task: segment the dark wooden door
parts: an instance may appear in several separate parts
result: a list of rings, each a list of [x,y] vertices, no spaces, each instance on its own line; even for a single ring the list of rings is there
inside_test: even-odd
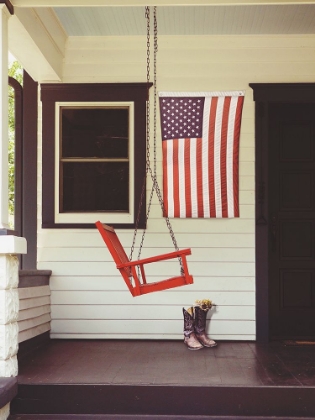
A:
[[[284,339],[308,339],[315,338],[315,196],[315,104],[275,104],[270,106],[269,140],[269,281],[270,337]]]

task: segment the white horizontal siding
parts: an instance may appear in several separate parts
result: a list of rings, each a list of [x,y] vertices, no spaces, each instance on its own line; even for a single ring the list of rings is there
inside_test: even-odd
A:
[[[149,334],[143,334],[142,332],[135,334],[131,334],[127,331],[122,334],[109,334],[111,335],[100,334],[70,333],[68,332],[64,334],[60,332],[56,333],[51,332],[50,337],[53,339],[88,339],[92,340],[99,339],[122,339],[141,340],[145,339],[152,340],[169,340],[182,339],[182,335],[180,336],[174,336],[170,335],[153,333]],[[211,334],[211,337],[215,338],[222,341],[226,340],[233,341],[254,341],[257,335],[253,334],[241,334],[229,334],[228,335],[222,334],[220,336]],[[209,334],[208,327],[206,332]]]
[[[51,311],[50,300],[50,286],[39,286],[35,287],[19,288],[19,315],[18,319],[19,333],[19,342],[25,341],[50,330]]]
[[[122,311],[122,307],[118,305],[81,305],[53,305],[52,318],[55,319],[67,319],[78,320],[82,319],[89,320],[100,320],[113,318],[119,320],[131,320],[135,319],[142,320],[157,320],[161,319],[161,314],[156,310],[148,311],[146,305],[124,305]],[[228,306],[223,311],[222,308],[216,307],[211,317],[212,320],[227,320],[231,319],[240,320],[255,320],[255,315],[254,306],[235,305],[233,306]],[[165,320],[178,320],[178,314],[183,309],[179,304],[178,306],[172,305],[163,305],[163,315]]]
[[[50,280],[50,286],[52,291],[87,291],[91,290],[100,291],[126,291],[125,283],[122,278],[118,276],[114,277],[107,277],[104,275],[100,276],[52,276]],[[193,286],[195,290],[202,291],[206,290],[226,292],[229,291],[249,291],[254,292],[255,290],[254,277],[222,277],[221,275],[219,282],[216,276],[211,276],[211,272],[205,277],[198,277]]]
[[[253,248],[222,248],[224,249],[213,248],[209,253],[209,247],[205,248],[194,248],[192,255],[188,257],[191,262],[215,261],[242,262],[252,262],[254,257],[254,252]],[[78,248],[72,248],[46,248],[41,250],[40,255],[41,259],[48,259],[52,262],[60,262],[64,261],[69,262],[82,262],[82,257],[78,251]],[[84,249],[84,258],[86,262],[104,262],[106,258],[107,262],[112,262],[109,252],[102,247],[98,248],[90,248]],[[150,248],[145,248],[143,251],[143,256],[147,256],[152,252]]]
[[[166,339],[181,339],[183,327],[181,320],[150,320],[120,320],[107,319],[103,320],[53,320],[51,324],[51,334],[53,338],[61,337],[66,332],[70,331],[70,334],[76,334],[90,338],[116,338],[128,334],[129,338],[140,338],[144,336],[148,338],[162,337]],[[220,339],[220,336],[228,337],[230,335],[237,335],[231,331],[230,320],[224,320],[220,321],[210,320],[208,331],[212,337],[216,337]],[[239,334],[250,339],[255,336],[255,321],[241,320],[233,320],[234,327]]]
[[[91,276],[101,274],[112,277],[117,275],[117,270],[115,266],[112,262],[86,262],[52,262],[50,263],[52,271],[57,275],[84,275]],[[191,273],[199,273],[204,275],[207,273],[217,276],[233,276],[236,272],[238,276],[254,276],[255,272],[255,267],[254,263],[216,262],[195,262],[189,262],[189,269]],[[179,275],[180,267],[178,260],[174,258],[173,262],[165,261],[145,265],[145,270],[148,276],[147,280],[152,279],[167,278],[167,277]]]
[[[166,291],[155,293],[146,294],[136,298],[131,296],[128,291],[102,291],[97,290],[97,294],[93,291],[52,291],[51,296],[51,304],[67,305],[67,304],[106,305],[154,305],[163,307],[165,305],[173,305],[190,306],[194,300],[198,298],[199,291],[195,292],[190,290],[189,292],[184,290],[190,286],[186,286],[170,291]],[[230,292],[221,292],[215,291],[210,293],[213,300],[218,303],[219,308],[230,305],[255,305],[255,292],[248,291]]]
[[[50,296],[45,296],[41,297],[38,297],[21,300],[20,301],[20,311],[23,311],[24,309],[28,309],[32,307],[36,307],[44,305],[49,305],[50,303]]]
[[[228,220],[202,219],[171,220],[179,248],[192,248],[192,255],[187,258],[190,271],[194,277],[194,285],[134,298],[129,293],[96,229],[81,230],[77,229],[40,229],[42,180],[39,176],[39,195],[38,268],[52,270],[51,284],[52,322],[51,337],[56,338],[98,338],[181,339],[183,326],[182,317],[182,308],[192,305],[195,299],[210,298],[218,305],[212,312],[208,328],[211,337],[220,340],[255,340],[255,108],[249,82],[313,82],[315,67],[315,36],[246,36],[187,36],[159,37],[158,68],[157,72],[158,90],[169,91],[246,90],[242,121],[240,145],[240,218]],[[94,37],[68,38],[64,64],[64,82],[146,82],[146,37],[135,36],[127,39],[122,37]],[[142,257],[171,251],[172,244],[157,200],[154,196]],[[157,268],[153,265],[147,267],[153,281],[177,273],[178,265],[166,262]],[[162,159],[158,113],[157,136],[157,170],[158,181],[162,186]],[[129,255],[133,232],[119,229],[118,234]],[[39,173],[41,173],[41,142],[39,142]],[[148,191],[152,185],[149,179],[147,186]]]
[[[248,79],[252,78],[252,82],[258,82],[260,78],[252,74],[252,67],[250,62],[241,62],[233,63],[233,67],[229,65],[222,66],[222,63],[202,63],[202,65],[193,62],[189,63],[176,63],[170,62],[168,65],[159,70],[159,77],[167,78],[176,86],[175,90],[180,89],[177,75],[178,69],[180,66],[181,77],[185,78],[189,84],[193,83],[195,79],[199,80],[198,87],[201,86],[201,82],[205,83],[209,81],[205,73],[205,68],[217,75],[212,78],[217,84],[220,79],[221,82],[218,91],[223,88],[222,79],[230,78],[235,82],[240,80],[234,74],[241,74]],[[145,70],[142,63],[136,63],[130,66],[125,62],[118,66],[117,63],[107,62],[102,65],[95,66],[93,75],[94,79],[98,80],[102,79],[107,75],[112,78],[115,75],[114,81],[126,77],[126,72],[125,67],[128,66],[128,74],[132,80],[139,79],[139,73],[144,81]],[[287,70],[287,62],[268,61],[264,63],[264,75],[269,81],[274,74],[289,73],[290,77],[296,77],[299,73],[301,63],[295,62],[291,62],[289,72]],[[314,69],[314,64],[310,61],[303,63],[305,72],[310,76]],[[67,72],[76,74],[78,63],[67,65]],[[87,75],[90,70],[90,63],[84,63],[79,66],[82,66],[83,74]],[[84,80],[88,82],[86,75]],[[183,86],[181,89],[184,90]]]
[[[216,54],[212,54],[200,55],[200,49],[196,48],[196,43],[200,41],[200,36],[194,45],[186,48],[186,41],[175,49],[169,54],[170,50],[164,40],[161,36],[162,43],[158,53],[158,61],[159,65],[167,65],[171,63],[180,64],[184,64],[187,60],[185,56],[189,55],[189,59],[196,64],[201,63],[228,63],[232,62],[247,63],[261,62],[265,64],[267,62],[286,62],[287,58],[288,50],[292,51],[292,47],[273,47],[259,48],[249,47],[235,48],[230,44],[229,48],[225,48],[221,45],[225,37],[219,37],[217,46],[213,45],[213,41],[209,46],[204,46],[205,50],[210,49],[215,49]],[[143,44],[137,43],[137,48],[127,49],[129,42],[123,50],[121,44],[114,50],[106,50],[106,60],[112,63],[118,63],[133,62],[137,61],[141,64],[144,59],[144,55]],[[91,61],[95,64],[99,63],[102,67],[104,63],[104,57],[100,54],[95,56],[95,48],[91,49],[82,49],[75,45],[73,49],[69,49],[65,58],[66,65],[80,64],[85,65]],[[291,61],[298,63],[309,62],[309,58],[305,53],[305,48],[300,48],[297,46]],[[266,50],[266,54],[268,54],[268,59],[262,55],[262,50]],[[309,48],[314,48],[310,43]],[[75,44],[75,39],[72,43]]]
[[[222,220],[215,221],[221,225],[222,229],[221,233],[198,233],[183,234],[176,230],[176,237],[179,245],[184,248],[188,245],[191,249],[197,248],[203,245],[207,247],[253,248],[254,244],[254,240],[253,233],[244,233],[241,231],[238,233],[228,233],[228,221]],[[63,230],[64,231],[47,229],[40,232],[38,240],[39,246],[52,248],[57,247],[65,248],[70,247],[82,248],[100,246],[102,245],[102,237],[95,235],[95,230],[81,230],[83,231]],[[155,233],[151,244],[145,244],[151,248],[156,248],[164,251],[166,247],[171,247],[171,242],[168,233],[167,228],[165,228],[165,233]],[[118,235],[124,247],[128,250],[132,243],[132,232],[118,231]],[[39,269],[47,269],[47,264],[43,261]],[[150,220],[149,230],[154,223],[154,220]],[[148,230],[147,238],[149,238],[151,232]],[[213,221],[208,221],[208,223],[213,223]]]

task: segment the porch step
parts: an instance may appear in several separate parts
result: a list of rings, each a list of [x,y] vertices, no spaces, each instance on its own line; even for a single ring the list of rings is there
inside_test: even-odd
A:
[[[81,384],[19,384],[17,397],[11,402],[11,420],[60,419],[124,419],[128,420],[141,419],[149,420],[158,419],[229,419],[256,418],[260,420],[273,417],[279,419],[284,418],[289,419],[315,417],[315,408],[314,387],[262,386],[247,387],[241,386],[185,386],[123,385]]]

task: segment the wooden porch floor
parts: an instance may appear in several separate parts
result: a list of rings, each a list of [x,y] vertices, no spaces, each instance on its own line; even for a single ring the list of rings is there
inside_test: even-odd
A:
[[[92,414],[115,413],[135,415],[159,414],[164,415],[220,415],[259,416],[310,417],[315,418],[315,345],[288,345],[282,343],[259,344],[252,342],[219,342],[216,348],[189,351],[181,341],[63,340],[51,340],[48,344],[25,356],[19,362],[19,395],[11,404],[11,413],[40,413],[44,414],[65,413]]]
[[[23,357],[19,362],[19,373],[18,380],[20,384],[95,384],[150,385],[209,386],[215,385],[280,386],[315,386],[315,345],[287,345],[282,343],[258,344],[254,342],[222,342],[215,348],[191,351],[180,341],[168,341],[62,340],[52,340],[46,345]]]

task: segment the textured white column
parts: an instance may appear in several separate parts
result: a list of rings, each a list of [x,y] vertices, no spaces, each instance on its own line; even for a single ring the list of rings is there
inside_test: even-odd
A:
[[[18,238],[11,236],[4,235],[0,237],[0,376],[5,377],[16,376],[18,372],[17,354],[18,350],[18,322],[17,324],[19,309],[18,282],[18,259],[15,253],[26,253],[26,242],[25,238]]]
[[[17,356],[12,356],[14,357],[4,360],[0,360],[0,377],[13,377],[17,376],[18,372],[18,365]]]
[[[0,360],[7,360],[17,355],[18,349],[18,326],[17,322],[13,322],[4,325],[0,325]],[[5,375],[0,375],[1,377]]]
[[[0,290],[4,290],[8,289],[17,288],[19,279],[18,278],[18,269],[19,263],[18,259],[16,255],[11,255],[10,253],[14,250],[10,251],[12,239],[15,238],[12,236],[4,236],[0,238]],[[25,238],[17,238],[22,239],[25,245]],[[3,244],[3,251],[1,251],[2,246]]]
[[[18,324],[17,322],[19,309],[18,284],[18,260],[15,255],[7,254],[9,255],[0,254],[0,377],[16,376],[18,372],[17,356],[18,348]]]
[[[14,322],[17,322],[18,318],[19,304],[19,298],[18,289],[10,289],[8,290],[0,290],[0,326]],[[0,345],[1,347],[1,342]]]
[[[0,55],[1,59],[0,64],[0,137],[0,228],[9,229],[8,216],[8,19],[10,15],[5,5],[0,3]]]
[[[7,405],[2,408],[0,408],[0,420],[7,420],[9,416],[10,412],[10,404],[8,403]]]

